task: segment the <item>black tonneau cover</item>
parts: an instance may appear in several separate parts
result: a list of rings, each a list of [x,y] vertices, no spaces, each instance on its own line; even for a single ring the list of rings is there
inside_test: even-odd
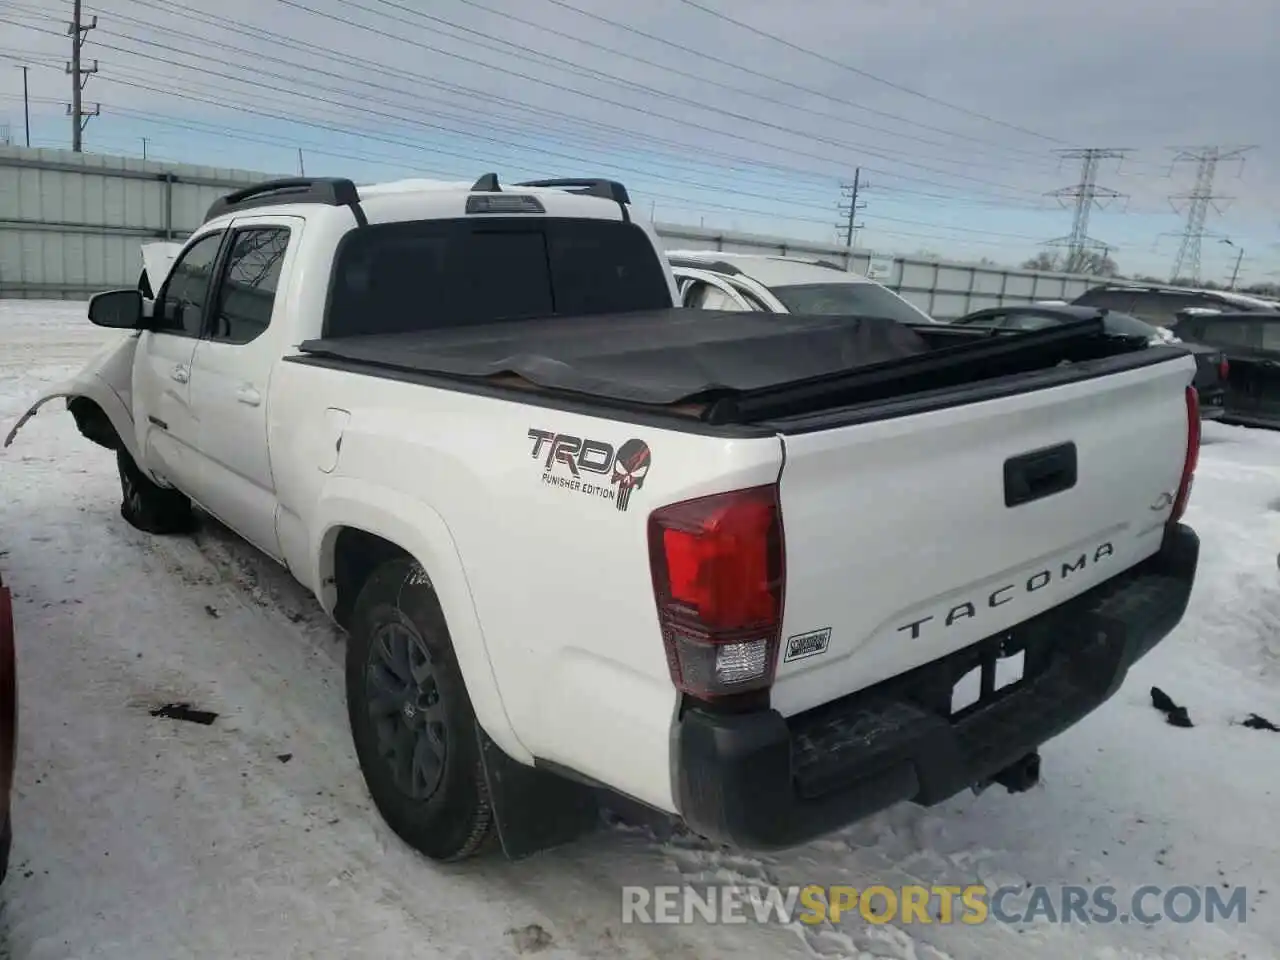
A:
[[[545,318],[425,330],[411,333],[316,339],[301,343],[302,353],[413,372],[479,378],[512,373],[544,388],[648,405],[667,405],[726,393],[740,394],[822,377],[927,353],[930,349],[925,339],[908,327],[888,319],[672,309],[593,316]]]

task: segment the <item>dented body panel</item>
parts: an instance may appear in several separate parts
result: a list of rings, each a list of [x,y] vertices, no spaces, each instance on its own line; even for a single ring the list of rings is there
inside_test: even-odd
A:
[[[134,423],[133,404],[133,368],[139,335],[122,335],[119,342],[109,344],[91,358],[77,375],[52,387],[38,396],[30,406],[18,419],[5,437],[4,447],[10,446],[18,433],[43,406],[53,400],[83,398],[90,401],[102,411],[119,441],[139,464],[143,464]]]

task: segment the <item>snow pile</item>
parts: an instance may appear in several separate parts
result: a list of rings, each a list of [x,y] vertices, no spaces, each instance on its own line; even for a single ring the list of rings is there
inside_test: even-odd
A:
[[[801,849],[764,857],[718,850],[682,834],[666,839],[622,828],[516,865],[497,860],[441,868],[412,854],[386,830],[368,802],[350,744],[343,700],[340,639],[308,596],[269,561],[211,523],[193,539],[151,539],[122,523],[112,456],[80,438],[69,415],[55,401],[0,456],[0,561],[17,597],[21,710],[12,873],[0,893],[0,954],[24,960],[333,957],[495,958],[529,953],[548,958],[999,958],[1040,960],[1271,957],[1280,941],[1280,841],[1273,826],[1280,793],[1280,735],[1238,725],[1252,712],[1280,722],[1280,434],[1209,425],[1189,520],[1204,538],[1201,573],[1188,616],[1178,632],[1138,666],[1112,702],[1043,749],[1045,784],[1025,796],[964,794],[931,811],[903,806]],[[736,880],[781,884],[1114,884],[1121,892],[1144,884],[1247,885],[1248,923],[1061,926],[871,926],[852,914],[835,926],[620,926],[622,885]],[[113,334],[88,326],[82,304],[0,303],[0,430],[6,431],[37,391],[67,375]],[[1171,727],[1149,701],[1155,685],[1187,709],[1194,727]],[[173,703],[217,713],[212,724],[186,723],[151,714]]]

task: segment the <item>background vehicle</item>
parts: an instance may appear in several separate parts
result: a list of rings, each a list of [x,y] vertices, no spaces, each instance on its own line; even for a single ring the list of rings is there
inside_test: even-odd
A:
[[[1152,345],[1179,343],[1195,357],[1197,368],[1193,383],[1199,395],[1201,417],[1205,419],[1222,418],[1231,366],[1222,348],[1182,341],[1168,330],[1159,328],[1127,314],[1099,308],[1041,303],[1022,306],[994,308],[974,312],[952,321],[955,325],[986,326],[1001,330],[1035,330],[1083,320],[1101,320],[1108,333],[1115,336],[1140,338]]]
[[[1272,312],[1277,309],[1274,302],[1229,291],[1187,288],[1171,286],[1122,282],[1094,286],[1071,302],[1075,305],[1095,307],[1130,314],[1156,326],[1174,329],[1178,322],[1179,313],[1189,308],[1197,308],[1222,312]]]
[[[927,314],[880,284],[825,262],[794,258],[701,251],[667,251],[667,257],[677,281],[683,306],[716,310],[744,310],[815,315],[845,315],[881,317],[908,324],[935,322]]]
[[[635,219],[624,186],[605,180],[564,180],[504,186],[488,173],[473,184],[408,181],[357,188],[350,180],[300,178],[246,188],[215,203],[149,301],[136,288],[99,294],[89,305],[93,323],[131,332],[73,379],[38,397],[16,428],[52,397],[66,397],[82,433],[117,454],[125,519],[156,535],[188,531],[197,504],[288,568],[347,632],[346,696],[356,754],[377,810],[403,839],[430,856],[447,861],[477,852],[494,830],[511,856],[557,843],[596,823],[601,792],[681,818],[709,838],[762,848],[794,845],[903,799],[929,805],[988,781],[1023,791],[1039,777],[1038,746],[1101,704],[1183,615],[1198,565],[1198,537],[1183,523],[1200,441],[1192,362],[1185,352],[1107,337],[1100,323],[996,337],[965,328],[876,318],[676,309],[676,286],[651,227]]]
[[[1280,428],[1280,312],[1270,313],[1260,311],[1205,314],[1189,309],[1179,319],[1178,328],[1183,338],[1204,348],[1221,350],[1230,361],[1231,375],[1225,398],[1223,419],[1228,422],[1257,427]]]
[[[11,799],[16,753],[17,719],[17,693],[15,632],[11,594],[0,574],[0,883],[7,877],[12,841]]]

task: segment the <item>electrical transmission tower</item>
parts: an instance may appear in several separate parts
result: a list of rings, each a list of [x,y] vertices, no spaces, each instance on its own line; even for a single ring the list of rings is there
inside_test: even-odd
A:
[[[82,135],[89,119],[100,114],[100,104],[94,104],[92,110],[84,109],[82,98],[83,90],[91,75],[98,71],[98,63],[95,59],[91,67],[83,65],[81,54],[88,32],[97,27],[97,17],[93,16],[90,23],[84,24],[82,17],[82,0],[74,0],[72,21],[68,26],[67,35],[72,38],[72,59],[66,66],[66,73],[71,77],[72,83],[71,103],[67,105],[67,114],[72,118],[72,151],[82,152]]]
[[[1128,149],[1100,148],[1086,148],[1055,151],[1065,159],[1078,159],[1082,161],[1080,178],[1077,184],[1047,193],[1066,206],[1068,201],[1073,201],[1074,214],[1071,234],[1047,242],[1049,246],[1066,247],[1067,251],[1064,267],[1065,272],[1080,273],[1087,272],[1091,264],[1090,252],[1094,250],[1108,250],[1108,246],[1091,238],[1088,233],[1090,214],[1095,207],[1102,209],[1107,201],[1123,198],[1127,195],[1097,185],[1098,170],[1101,160],[1123,158]]]
[[[1186,213],[1186,223],[1171,275],[1171,282],[1186,278],[1193,283],[1199,283],[1201,263],[1201,249],[1208,212],[1211,205],[1218,213],[1223,212],[1216,202],[1233,198],[1213,194],[1213,185],[1218,165],[1222,161],[1238,159],[1243,163],[1243,156],[1252,146],[1228,148],[1210,146],[1178,150],[1173,163],[1194,161],[1197,165],[1195,183],[1191,193],[1170,196],[1169,200],[1176,213]]]
[[[843,184],[841,188],[842,202],[838,210],[845,219],[838,227],[843,235],[845,246],[850,248],[854,245],[855,232],[865,225],[856,221],[858,212],[866,208],[866,202],[859,199],[861,191],[865,190],[869,184],[861,178],[860,168],[856,168],[852,184]]]

